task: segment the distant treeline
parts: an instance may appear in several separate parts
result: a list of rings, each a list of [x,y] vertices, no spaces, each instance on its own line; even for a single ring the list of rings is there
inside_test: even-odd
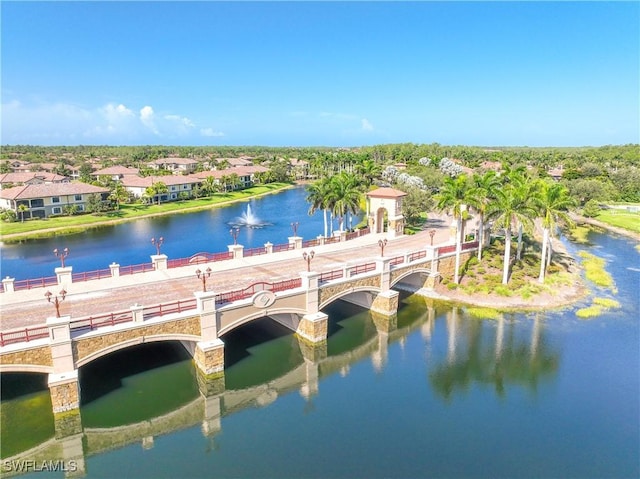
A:
[[[206,161],[221,158],[249,156],[257,163],[283,158],[288,159],[295,158],[308,161],[313,172],[319,175],[331,175],[344,170],[353,171],[364,162],[372,161],[382,167],[403,162],[411,169],[422,158],[430,158],[435,166],[444,158],[454,159],[463,166],[477,170],[481,169],[486,162],[498,163],[512,167],[526,165],[536,176],[546,176],[551,171],[562,168],[561,181],[566,184],[572,194],[583,206],[588,200],[640,202],[640,145],[636,144],[589,147],[495,147],[449,146],[436,143],[426,144],[401,143],[349,148],[309,147],[219,146],[56,146],[49,147],[22,145],[3,146],[0,156],[0,166],[4,172],[9,168],[5,160],[18,160],[36,163],[52,162],[78,167],[93,159],[99,160],[101,166],[121,165],[140,168],[147,162],[160,158],[174,156]]]

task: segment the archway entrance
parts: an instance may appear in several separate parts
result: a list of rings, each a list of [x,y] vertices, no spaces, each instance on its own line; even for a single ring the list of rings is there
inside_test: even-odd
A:
[[[382,233],[387,232],[389,237],[395,237],[403,234],[405,221],[402,212],[402,199],[407,193],[392,188],[384,187],[371,191],[366,194],[367,200],[368,224],[371,232],[378,233]],[[385,211],[386,213],[386,228],[385,225]]]

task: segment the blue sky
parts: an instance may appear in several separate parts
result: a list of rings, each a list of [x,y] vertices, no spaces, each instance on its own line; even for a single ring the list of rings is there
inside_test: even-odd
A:
[[[640,143],[640,4],[636,2],[256,2],[1,2],[2,144],[76,145],[81,144],[135,145],[146,144],[183,145],[351,146],[406,142],[499,146],[571,146]]]

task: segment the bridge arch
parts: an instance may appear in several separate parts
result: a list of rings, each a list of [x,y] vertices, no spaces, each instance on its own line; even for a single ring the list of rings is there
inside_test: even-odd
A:
[[[42,365],[36,364],[6,364],[2,363],[4,364],[0,364],[0,373],[42,373],[46,374],[55,372],[53,366]]]
[[[233,310],[221,311],[221,326],[218,332],[219,337],[232,331],[241,326],[250,322],[264,317],[268,317],[282,325],[294,331],[296,330],[301,317],[307,314],[306,310],[299,308],[270,308],[261,310],[235,318],[231,318],[227,321],[225,316],[230,316]]]
[[[99,358],[124,349],[138,345],[153,342],[168,341],[189,342],[196,343],[202,340],[199,336],[174,333],[167,334],[161,334],[149,336],[142,336],[113,344],[103,348],[94,351],[87,355],[77,359],[75,362],[76,368],[82,367]]]
[[[325,288],[327,296],[326,298],[322,296],[318,307],[320,310],[337,300],[352,296],[352,302],[353,302],[364,307],[370,307],[378,293],[382,291],[379,287],[370,285],[356,286],[351,286],[347,284],[345,288],[341,288],[336,284],[337,288],[333,290],[329,287]]]
[[[404,271],[399,271],[394,274],[392,273],[390,284],[390,288],[394,286],[403,280],[410,277],[414,275],[420,275],[424,274],[428,275],[431,274],[431,269],[424,266],[417,266]]]

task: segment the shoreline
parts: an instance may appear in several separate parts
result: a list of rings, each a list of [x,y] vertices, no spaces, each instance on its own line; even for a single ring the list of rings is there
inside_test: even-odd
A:
[[[598,227],[614,233],[640,241],[640,234],[633,231],[629,230],[606,223],[593,218],[589,218],[573,213],[571,216],[574,221],[578,224],[585,224]]]
[[[108,219],[103,222],[81,224],[81,225],[55,227],[36,230],[25,233],[16,233],[5,235],[0,235],[0,243],[13,243],[31,239],[37,239],[58,236],[66,236],[80,233],[90,229],[121,224],[141,219],[178,214],[183,214],[206,210],[229,205],[238,202],[248,201],[247,200],[281,192],[297,186],[297,184],[291,184],[275,190],[248,196],[244,198],[233,199],[207,205],[193,207],[180,210],[176,210],[146,214],[129,218]]]

